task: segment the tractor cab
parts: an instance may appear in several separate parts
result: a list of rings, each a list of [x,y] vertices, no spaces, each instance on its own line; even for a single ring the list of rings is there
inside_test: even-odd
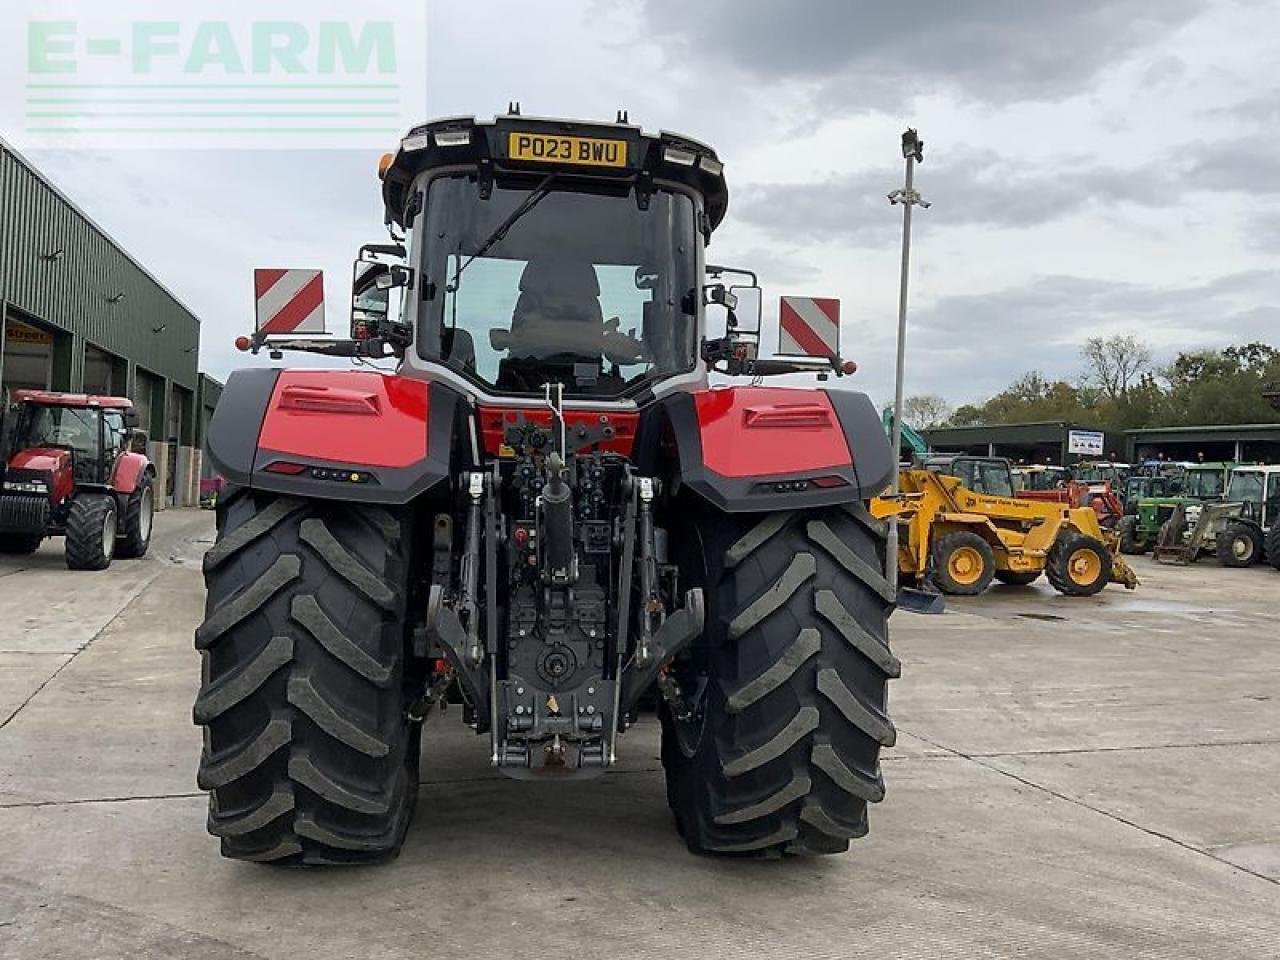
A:
[[[758,362],[760,293],[752,272],[705,265],[704,249],[728,208],[723,165],[710,146],[667,132],[652,136],[627,123],[552,122],[512,113],[484,123],[468,118],[428,123],[409,132],[396,155],[386,157],[382,185],[388,223],[406,234],[399,257],[362,251],[357,276],[353,338],[382,339],[403,359],[402,374],[457,382],[460,389],[487,396],[542,396],[548,384],[558,384],[566,401],[608,401],[633,405],[681,384],[704,382],[708,368],[730,373],[849,372],[834,354]],[[705,308],[713,303],[724,309],[718,337],[707,334]],[[722,282],[725,274],[744,278],[736,287]],[[387,298],[402,290],[398,308]]]
[[[0,494],[0,552],[31,553],[46,536],[67,536],[67,564],[74,569],[101,569],[116,555],[142,556],[149,542],[153,501],[150,486],[154,471],[144,453],[134,452],[137,418],[131,401],[126,398],[20,390],[4,413],[0,454],[3,488]]]
[[[960,456],[931,456],[923,459],[922,465],[925,470],[960,479],[964,487],[976,493],[1001,497],[1015,497],[1013,473],[1010,461],[1004,458]]]
[[[1124,491],[1127,480],[1134,471],[1133,465],[1125,462],[1111,461],[1082,461],[1074,467],[1074,477],[1078,482],[1091,485],[1107,483],[1116,491]]]
[[[1202,462],[1186,468],[1183,495],[1203,501],[1223,500],[1231,472],[1237,464],[1226,462]]]
[[[1065,467],[1050,465],[1030,465],[1013,469],[1015,487],[1020,492],[1030,491],[1035,492],[1063,490],[1072,480],[1072,472]]]
[[[1241,517],[1254,523],[1264,531],[1274,526],[1280,517],[1280,466],[1258,466],[1238,466],[1231,471],[1224,498],[1228,502],[1241,504]]]

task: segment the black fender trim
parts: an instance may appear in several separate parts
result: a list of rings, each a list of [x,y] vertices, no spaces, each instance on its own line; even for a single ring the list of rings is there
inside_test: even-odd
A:
[[[280,373],[279,368],[254,368],[232,371],[222,392],[209,425],[204,449],[217,473],[221,474],[228,482],[238,486],[249,486],[253,470],[258,438]]]
[[[708,468],[704,462],[701,433],[692,394],[675,394],[662,399],[643,416],[636,443],[636,460],[641,471],[655,476],[671,475],[670,465],[662,462],[669,457],[669,441],[674,441],[676,461],[673,494],[684,486],[724,512],[766,512],[837,505],[870,499],[887,489],[895,466],[888,441],[874,407],[867,395],[855,391],[827,391],[852,453],[852,461],[849,465],[797,473],[763,475],[755,477],[725,477]],[[776,488],[820,477],[839,477],[846,482],[839,486],[788,490]]]
[[[310,498],[399,506],[415,499],[451,477],[457,442],[465,428],[467,405],[460,395],[438,382],[429,384],[427,423],[427,457],[405,467],[383,467],[339,462],[258,448],[257,442],[278,375],[278,370],[238,370],[230,376],[211,423],[206,447],[215,468],[232,484],[259,490]],[[265,468],[278,461],[302,464],[308,467],[372,475],[372,481],[358,483],[314,478],[309,472],[292,475],[270,472]]]

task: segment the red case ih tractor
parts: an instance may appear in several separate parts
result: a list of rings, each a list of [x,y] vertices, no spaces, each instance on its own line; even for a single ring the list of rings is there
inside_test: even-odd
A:
[[[755,295],[753,274],[705,265],[704,248],[728,207],[722,165],[711,148],[672,134],[649,135],[632,125],[540,120],[509,114],[488,123],[459,118],[414,128],[382,168],[387,221],[404,242],[364,248],[356,273],[351,341],[269,342],[260,334],[242,345],[399,359],[397,372],[252,369],[232,373],[208,432],[208,454],[230,485],[217,504],[217,540],[206,556],[207,616],[195,635],[204,670],[193,717],[205,732],[198,782],[211,793],[208,825],[226,857],[291,864],[353,863],[383,859],[399,850],[415,808],[422,722],[433,708],[460,701],[463,721],[487,739],[489,762],[513,778],[577,779],[607,772],[643,697],[657,700],[669,805],[691,850],[732,854],[834,854],[867,831],[867,805],[884,796],[878,752],[896,738],[886,711],[886,682],[900,672],[886,633],[896,594],[886,575],[886,527],[865,506],[888,485],[895,462],[871,401],[853,390],[709,385],[709,377],[848,371],[834,356],[815,362],[758,358],[759,333],[737,323],[735,291],[707,278],[742,274]],[[726,314],[724,336],[707,333],[711,305]]]
[[[131,450],[137,416],[128,398],[18,390],[6,410],[0,430],[0,464],[4,465],[0,495],[0,553],[32,554],[46,537],[64,535],[66,565],[75,570],[105,569],[115,557],[141,558],[148,549],[152,528],[154,468],[145,454]]]

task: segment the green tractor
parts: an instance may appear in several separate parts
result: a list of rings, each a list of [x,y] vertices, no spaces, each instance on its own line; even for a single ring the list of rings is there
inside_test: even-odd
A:
[[[1203,504],[1222,500],[1233,464],[1224,461],[1190,464],[1167,464],[1143,474],[1130,476],[1126,481],[1124,498],[1125,514],[1118,526],[1121,553],[1133,555],[1149,552],[1156,543],[1162,528],[1171,518],[1177,508],[1182,506],[1188,526],[1194,526],[1199,507]]]
[[[1179,563],[1191,563],[1207,553],[1215,554],[1220,564],[1229,567],[1248,567],[1262,560],[1267,553],[1268,534],[1275,529],[1280,515],[1280,466],[1246,465],[1233,468],[1223,496],[1218,502],[1207,500],[1191,505],[1178,505],[1160,527],[1154,554],[1157,560]]]

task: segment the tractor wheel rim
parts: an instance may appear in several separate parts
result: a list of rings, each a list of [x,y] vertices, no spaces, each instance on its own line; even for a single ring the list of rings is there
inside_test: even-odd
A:
[[[1235,558],[1241,560],[1248,558],[1252,553],[1252,541],[1247,537],[1241,536],[1234,539],[1232,545],[1232,551]]]
[[[109,559],[113,557],[117,527],[115,510],[109,510],[103,520],[102,543],[103,558]]]
[[[1086,584],[1094,582],[1101,573],[1101,564],[1097,555],[1094,551],[1086,548],[1082,548],[1075,551],[1071,556],[1068,563],[1069,572],[1073,581],[1079,584]]]
[[[153,519],[153,493],[149,487],[142,493],[140,508],[139,529],[140,537],[144,542],[149,540],[151,534]]]
[[[965,585],[970,585],[977,582],[981,577],[984,565],[982,556],[977,549],[965,546],[953,550],[948,558],[947,565],[949,576],[958,583]]]

